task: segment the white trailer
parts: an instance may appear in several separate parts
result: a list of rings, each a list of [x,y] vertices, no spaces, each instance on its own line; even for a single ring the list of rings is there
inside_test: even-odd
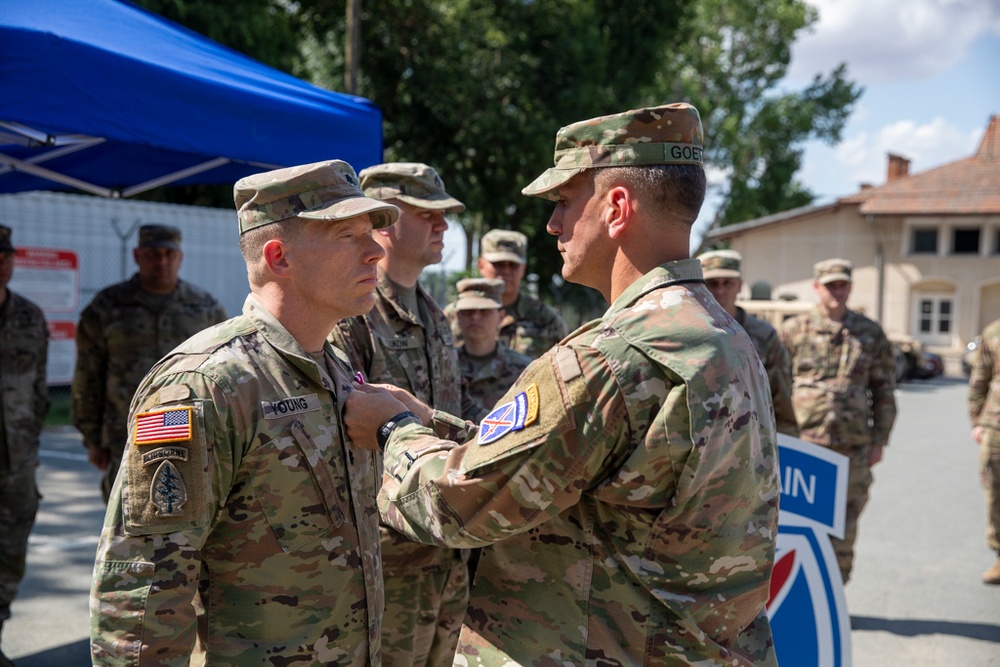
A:
[[[222,209],[39,191],[0,195],[0,223],[13,228],[12,240],[15,247],[34,250],[44,260],[45,250],[64,251],[59,258],[75,252],[75,270],[67,263],[52,270],[31,270],[29,258],[19,257],[10,288],[38,301],[46,312],[53,338],[50,347],[49,384],[61,384],[71,377],[76,354],[71,334],[81,311],[102,287],[127,279],[137,270],[131,251],[136,245],[138,227],[144,224],[166,224],[181,228],[184,257],[180,277],[207,290],[221,302],[230,316],[238,314],[249,290],[246,271],[238,246],[238,230],[235,209]]]

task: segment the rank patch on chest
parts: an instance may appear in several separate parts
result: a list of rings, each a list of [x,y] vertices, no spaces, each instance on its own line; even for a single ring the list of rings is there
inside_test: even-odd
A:
[[[532,384],[523,392],[518,393],[513,400],[496,408],[485,417],[480,424],[479,441],[480,445],[488,444],[497,440],[510,432],[519,431],[538,420],[539,398],[536,384]]]
[[[159,443],[187,441],[192,438],[192,411],[190,407],[180,408],[143,413],[136,416],[134,445],[143,445]]]

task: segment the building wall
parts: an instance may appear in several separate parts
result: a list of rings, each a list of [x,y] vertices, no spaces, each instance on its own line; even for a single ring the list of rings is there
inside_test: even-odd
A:
[[[730,247],[742,253],[744,258],[744,298],[749,298],[751,286],[758,281],[765,280],[772,285],[772,298],[790,297],[815,304],[816,296],[812,286],[812,267],[815,262],[832,257],[842,257],[854,262],[855,268],[851,307],[879,320],[878,275],[876,268],[876,243],[881,242],[884,268],[881,314],[881,325],[888,332],[926,338],[929,345],[943,352],[958,352],[990,322],[1000,317],[1000,254],[995,253],[1000,239],[1000,216],[882,216],[871,221],[858,213],[856,206],[834,206],[811,215],[750,230],[730,239]],[[947,335],[928,338],[920,332],[917,314],[919,297],[937,303],[942,298],[952,300],[951,327]],[[978,255],[956,255],[951,252],[950,241],[952,228],[978,226],[984,230]],[[913,227],[940,229],[938,253],[931,255],[912,254],[911,249]]]

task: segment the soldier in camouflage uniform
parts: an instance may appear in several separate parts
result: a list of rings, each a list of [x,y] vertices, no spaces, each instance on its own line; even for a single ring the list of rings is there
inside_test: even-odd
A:
[[[969,416],[973,425],[972,436],[981,448],[980,460],[982,482],[986,494],[987,514],[987,541],[989,548],[998,554],[996,562],[981,576],[985,584],[1000,585],[1000,319],[983,329],[970,375],[968,405]]]
[[[532,359],[536,358],[560,341],[566,334],[566,325],[558,312],[537,298],[520,291],[526,268],[527,237],[519,232],[507,230],[491,230],[484,235],[481,242],[481,252],[477,264],[479,272],[483,277],[504,280],[502,299],[505,314],[502,320],[499,337],[502,344]],[[445,310],[457,341],[462,342],[461,332],[454,309],[450,305]]]
[[[450,413],[460,412],[461,392],[454,338],[441,309],[417,281],[422,270],[442,260],[445,213],[462,212],[465,205],[447,193],[439,175],[428,165],[417,163],[389,163],[362,169],[359,180],[367,196],[395,204],[401,211],[398,223],[375,234],[386,255],[380,262],[374,308],[366,315],[341,321],[329,338],[335,347],[345,351],[354,367],[369,382],[388,382],[408,390],[425,402]],[[468,598],[467,552],[418,544],[387,527],[381,528],[381,539],[386,609],[383,625],[383,665],[409,667],[451,665]]]
[[[502,280],[479,278],[459,280],[457,285],[458,297],[452,305],[465,342],[458,349],[458,359],[462,385],[462,418],[478,423],[500,397],[504,395],[531,360],[527,357],[511,349],[498,344],[497,332],[504,313],[500,300],[504,284]]]
[[[690,228],[703,201],[702,130],[697,111],[688,104],[674,104],[578,122],[558,131],[555,165],[523,190],[558,202],[546,229],[558,238],[565,279],[598,289],[612,305],[602,319],[586,324],[530,365],[479,427],[429,408],[400,393],[364,386],[349,396],[344,420],[357,446],[385,446],[385,476],[379,498],[380,513],[396,527],[422,541],[459,546],[485,546],[459,646],[458,665],[776,665],[774,647],[765,610],[777,528],[778,491],[776,438],[766,377],[745,331],[729,318],[704,286],[699,262],[688,258]]]
[[[349,364],[325,339],[338,319],[363,313],[372,306],[377,262],[384,254],[371,231],[394,223],[397,208],[363,196],[354,170],[345,162],[334,160],[259,174],[242,179],[235,186],[241,249],[247,264],[251,290],[241,315],[195,335],[157,364],[140,384],[129,417],[129,445],[113,491],[98,550],[91,600],[92,652],[94,665],[179,666],[195,662],[214,666],[279,665],[377,667],[380,663],[380,623],[383,607],[375,498],[381,464],[370,452],[349,450],[340,415],[353,376]]]
[[[0,633],[5,620],[10,618],[10,606],[15,597],[19,583],[24,576],[29,534],[34,524],[39,498],[35,476],[38,461],[39,437],[49,404],[46,379],[48,329],[42,311],[33,303],[6,288],[13,274],[15,249],[11,242],[12,229],[0,224],[0,382],[2,386],[2,402],[0,406]],[[0,667],[14,664],[0,652]]]
[[[791,358],[793,378],[793,404],[802,439],[827,447],[850,458],[844,539],[831,539],[844,582],[848,582],[852,566],[859,517],[868,499],[872,478],[871,468],[880,461],[896,415],[895,390],[895,367],[891,346],[879,324],[846,307],[852,286],[853,264],[843,259],[828,259],[814,265],[814,288],[819,298],[819,305],[810,312],[785,321],[780,333]]]
[[[792,404],[792,382],[790,360],[777,332],[769,323],[749,314],[742,308],[736,305],[737,296],[742,288],[742,256],[734,250],[719,250],[702,253],[698,258],[702,265],[706,286],[720,304],[747,332],[762,362],[768,377],[778,432],[797,437],[799,433]]]
[[[82,312],[76,334],[77,359],[72,388],[73,423],[80,431],[91,463],[103,472],[101,492],[106,504],[121,461],[128,434],[126,419],[132,397],[142,378],[155,363],[180,343],[201,330],[226,319],[225,310],[209,293],[178,278],[182,258],[180,229],[163,225],[145,225],[139,228],[138,247],[132,252],[139,271],[127,281],[109,286],[100,291]]]

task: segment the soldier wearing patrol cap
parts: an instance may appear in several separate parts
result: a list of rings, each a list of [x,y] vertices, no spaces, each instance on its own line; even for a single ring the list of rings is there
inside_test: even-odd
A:
[[[819,298],[818,306],[812,311],[784,321],[780,333],[791,359],[793,379],[793,406],[802,439],[824,446],[850,458],[844,539],[831,539],[845,584],[851,573],[859,517],[867,501],[872,480],[871,468],[880,461],[896,415],[894,360],[890,343],[878,323],[846,307],[852,288],[853,264],[846,259],[834,258],[815,263],[813,287]]]
[[[39,497],[35,475],[38,464],[39,437],[49,404],[46,380],[48,330],[42,310],[29,300],[7,288],[13,274],[15,249],[11,241],[12,229],[0,224],[0,377],[3,387],[0,397],[0,632],[5,620],[10,618],[10,607],[25,572],[28,538],[36,517]],[[0,651],[0,665],[14,665]]]
[[[697,111],[688,104],[671,104],[587,120],[561,128],[556,137],[555,165],[522,191],[557,201],[546,230],[557,238],[565,279],[600,290],[611,306],[602,318],[582,327],[531,364],[478,427],[420,403],[402,392],[362,386],[348,398],[344,419],[355,445],[384,448],[386,474],[378,500],[383,518],[415,539],[457,547],[485,546],[458,649],[461,664],[582,665],[598,662],[619,665],[776,665],[776,658],[765,608],[774,553],[778,508],[777,447],[767,379],[745,331],[726,315],[703,284],[700,262],[689,258],[690,230],[705,196],[701,124]]]
[[[560,341],[566,334],[566,326],[558,312],[537,298],[520,291],[526,268],[527,237],[518,231],[495,229],[486,233],[481,239],[481,250],[477,265],[480,274],[487,278],[498,278],[503,280],[502,304],[505,311],[499,336],[502,344],[532,359],[536,358]],[[457,340],[460,344],[463,340],[454,309],[450,304],[445,310]]]
[[[128,433],[126,419],[133,394],[145,373],[164,355],[193,334],[226,318],[225,310],[208,292],[178,278],[183,257],[180,230],[168,225],[142,225],[138,232],[138,243],[132,254],[139,270],[128,280],[102,289],[82,312],[76,334],[77,359],[72,387],[72,411],[74,424],[82,434],[89,461],[102,472],[101,493],[106,503],[119,467]]]
[[[754,345],[767,373],[770,386],[777,431],[795,437],[799,435],[791,400],[792,383],[789,357],[774,326],[748,313],[735,303],[743,284],[742,275],[742,256],[735,250],[724,249],[711,251],[698,255],[707,287],[719,303],[746,331]]]
[[[454,414],[461,410],[461,387],[454,338],[442,310],[417,281],[423,268],[441,261],[447,222],[444,214],[462,212],[466,206],[447,192],[442,180],[433,168],[423,163],[386,163],[362,169],[359,182],[366,195],[399,206],[400,218],[391,228],[377,230],[375,236],[386,252],[379,264],[374,306],[368,314],[343,320],[332,332],[330,342],[347,353],[355,370],[361,372],[366,382],[389,383],[404,388],[434,407]],[[420,665],[451,665],[468,598],[469,581],[466,563],[469,552],[418,544],[385,526],[381,533],[386,611],[383,623],[383,663],[386,667]]]
[[[380,663],[380,623],[383,606],[375,495],[380,463],[371,452],[350,449],[340,417],[353,372],[343,355],[325,340],[338,319],[363,313],[373,306],[377,263],[384,254],[371,232],[392,224],[399,214],[396,207],[364,196],[353,169],[345,161],[333,160],[257,174],[240,180],[234,188],[242,250],[251,290],[241,315],[196,334],[159,362],[141,382],[129,416],[129,441],[99,542],[92,594],[92,656],[95,665],[329,665],[377,667]]]
[[[462,417],[473,422],[479,422],[513,383],[532,359],[498,343],[497,335],[505,312],[500,300],[506,282],[499,279],[471,278],[457,281],[458,298],[451,304],[464,339],[464,344],[458,348],[459,367],[462,384]]]

